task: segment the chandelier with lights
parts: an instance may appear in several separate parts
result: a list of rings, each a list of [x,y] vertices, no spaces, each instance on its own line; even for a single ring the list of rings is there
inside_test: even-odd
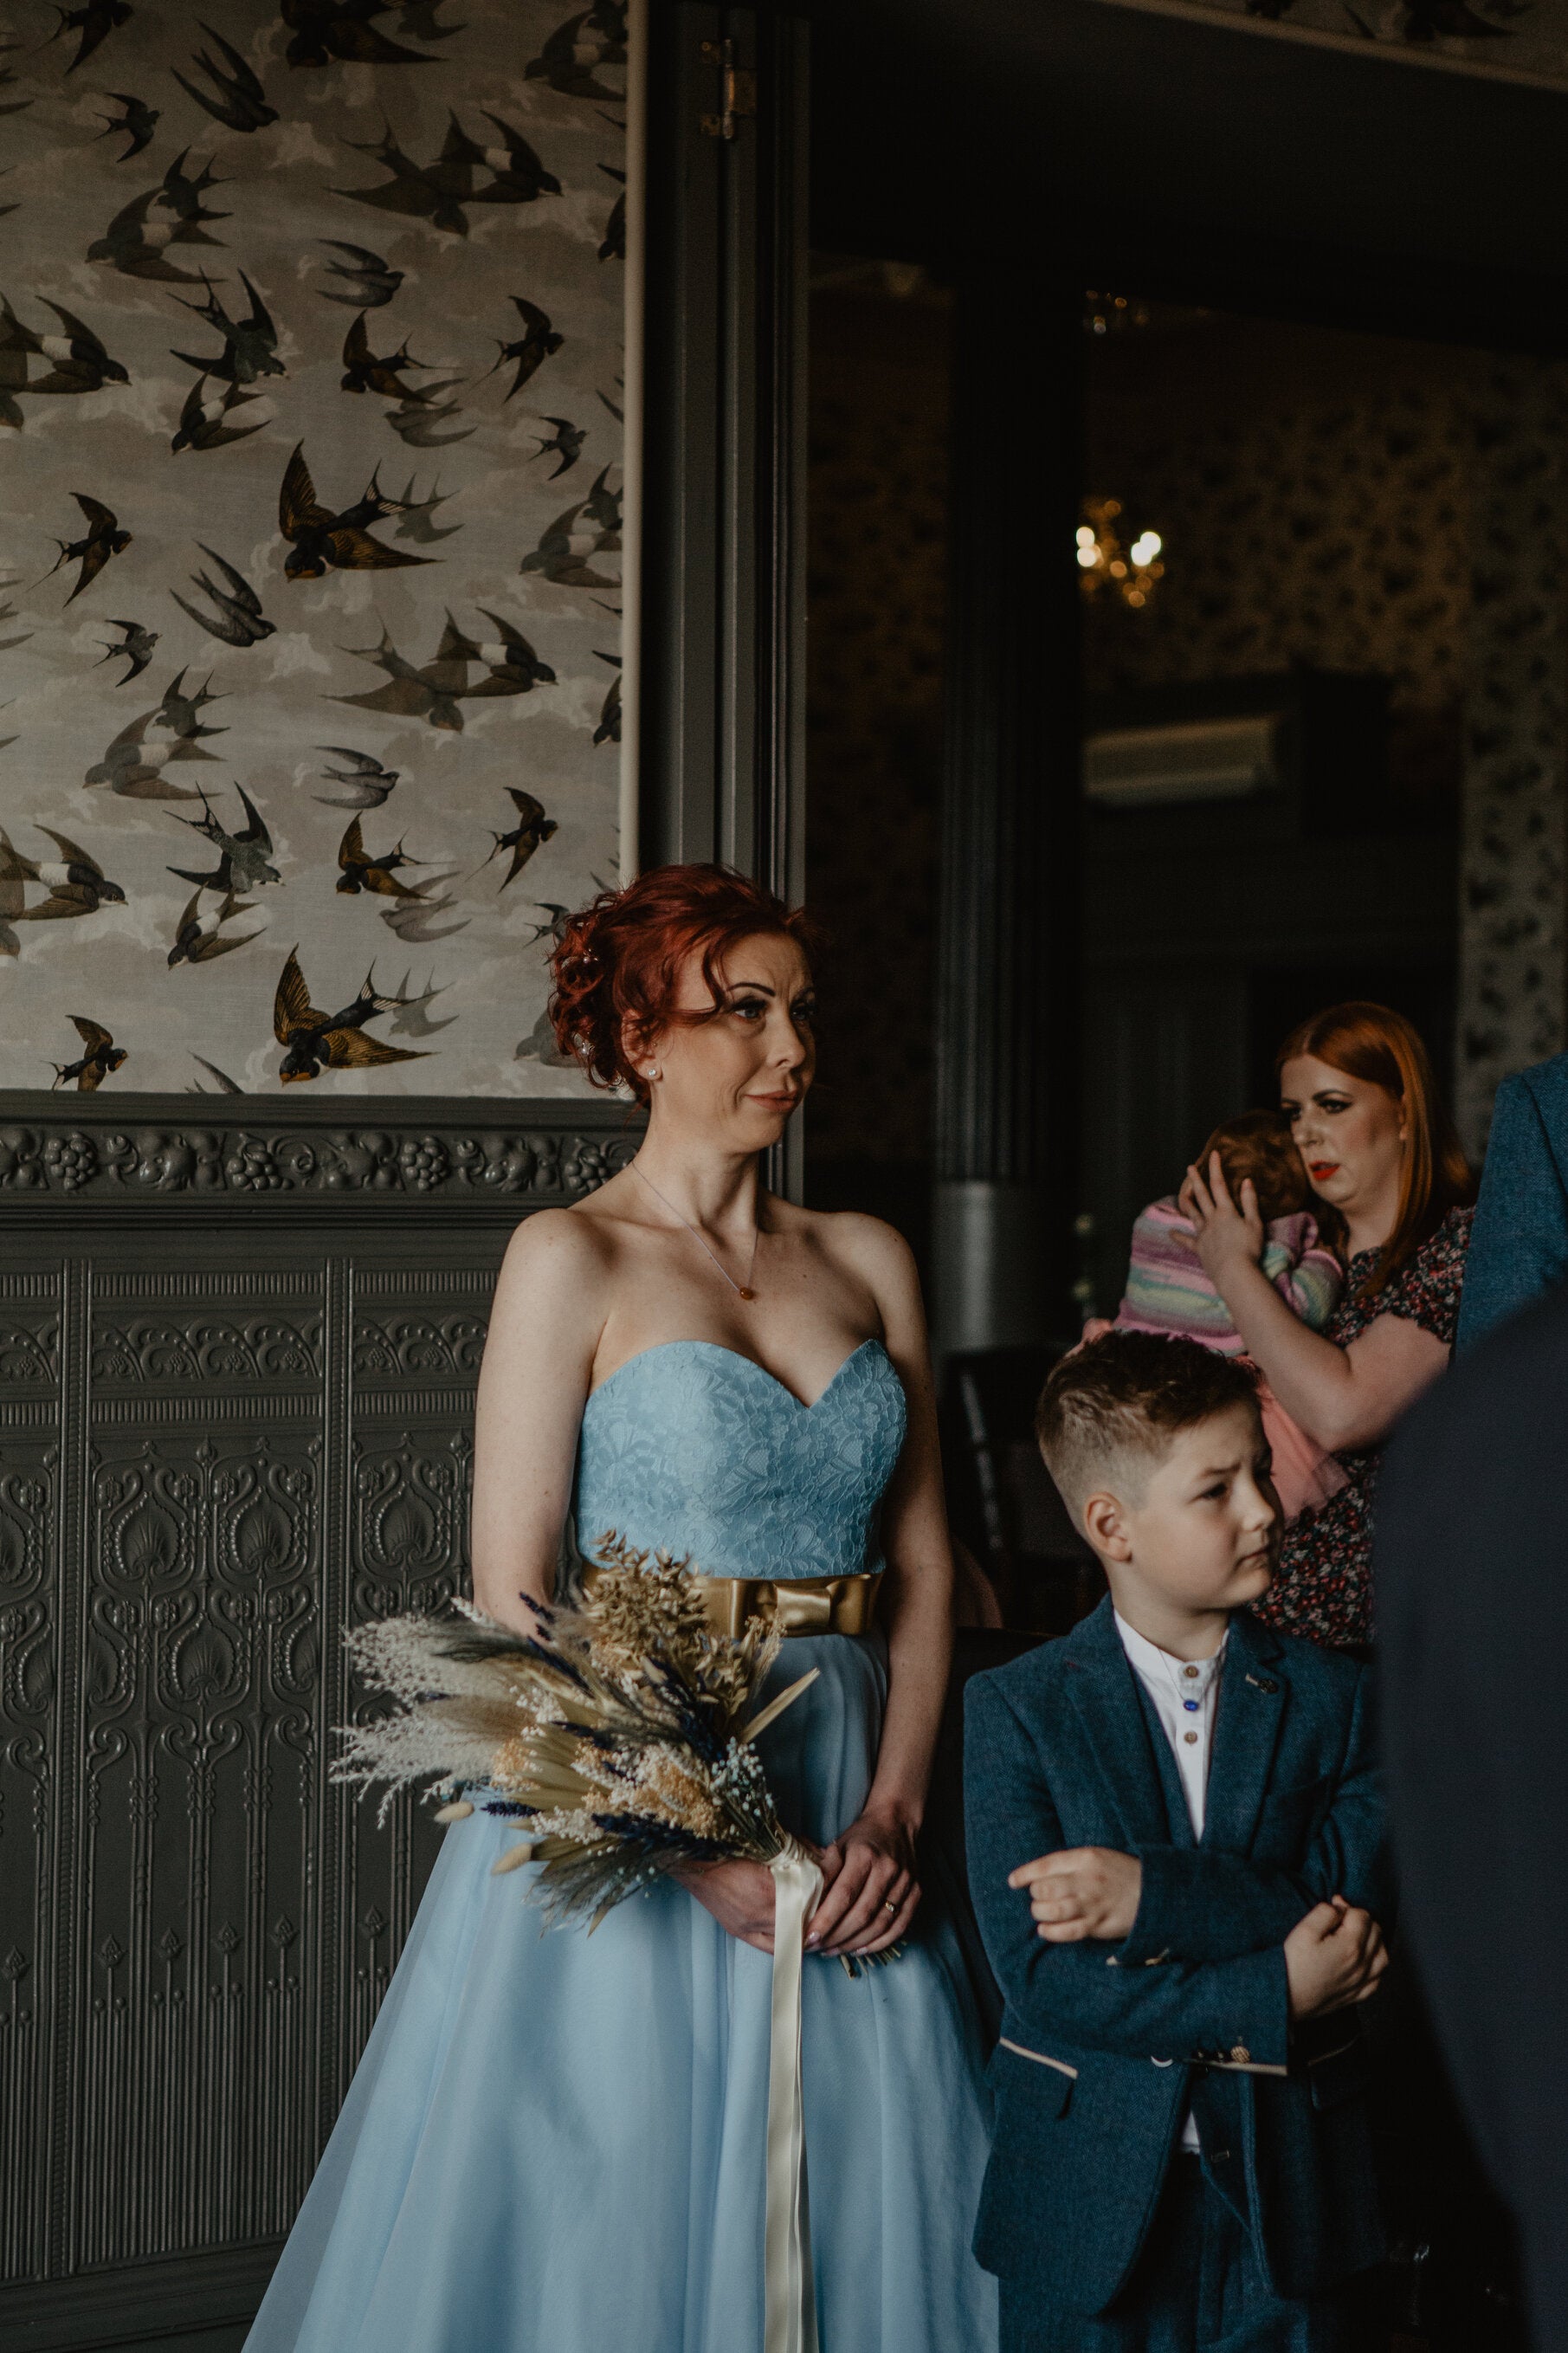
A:
[[[1093,499],[1083,501],[1084,521],[1076,532],[1076,554],[1083,591],[1092,596],[1107,586],[1114,590],[1128,606],[1136,608],[1145,606],[1164,570],[1162,556],[1163,543],[1159,533],[1146,528],[1125,548],[1116,527],[1122,512],[1121,502],[1113,499]]]

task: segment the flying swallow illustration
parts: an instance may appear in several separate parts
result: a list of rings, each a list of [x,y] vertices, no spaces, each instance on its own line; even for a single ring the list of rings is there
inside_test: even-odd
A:
[[[610,178],[622,184],[621,190],[614,205],[606,225],[605,234],[597,249],[597,259],[602,262],[616,259],[626,259],[626,199],[625,188],[626,174],[616,167],[601,164],[598,168]]]
[[[398,501],[399,516],[393,533],[395,538],[411,540],[422,544],[435,543],[464,528],[460,524],[436,529],[433,522],[434,512],[456,494],[440,494],[437,480],[430,496],[422,501],[415,499],[416,478],[412,476]]]
[[[350,258],[349,262],[329,261],[324,267],[345,280],[355,290],[350,292],[319,289],[321,298],[362,310],[381,307],[391,301],[404,281],[405,272],[389,267],[384,259],[369,249],[336,239],[325,238],[316,240]]]
[[[193,575],[193,585],[210,599],[216,611],[216,619],[206,617],[176,592],[170,592],[177,605],[207,633],[235,647],[247,648],[275,633],[275,624],[263,616],[259,596],[239,572],[205,543],[197,543],[230,585],[226,592],[202,573]]]
[[[34,829],[47,835],[61,853],[58,860],[31,860],[17,852],[4,829],[0,828],[0,880],[11,883],[38,882],[44,887],[46,897],[31,906],[24,905],[16,911],[13,920],[30,921],[78,918],[96,913],[106,902],[124,903],[126,895],[121,885],[106,877],[97,860],[79,846],[50,828],[37,825]]]
[[[441,994],[446,993],[451,983],[437,987],[431,979],[422,993],[410,995],[411,971],[406,971],[398,991],[398,1009],[392,1018],[390,1034],[423,1036],[435,1034],[454,1023],[458,1016],[449,1016],[438,1020],[432,1019],[426,1008]]]
[[[423,1052],[392,1047],[365,1034],[363,1024],[378,1015],[396,1011],[399,999],[374,991],[373,967],[353,1003],[331,1016],[313,1008],[295,948],[289,953],[276,991],[273,1015],[274,1035],[285,1050],[279,1071],[281,1083],[311,1082],[324,1070],[355,1069],[426,1057]]]
[[[50,40],[58,39],[70,31],[79,35],[77,53],[66,69],[68,75],[97,49],[113,30],[125,25],[134,13],[129,0],[85,0],[85,5],[66,8],[57,6],[56,13],[60,20]]]
[[[179,243],[218,247],[223,242],[206,234],[203,224],[231,217],[204,205],[201,199],[211,187],[220,185],[210,163],[193,177],[184,171],[188,148],[171,164],[160,185],[130,201],[113,218],[104,235],[89,247],[87,259],[108,261],[122,274],[150,280],[195,284],[206,282],[202,275],[182,269],[167,258],[167,248]]]
[[[396,900],[380,911],[382,920],[404,944],[428,944],[440,941],[465,928],[471,918],[460,916],[453,923],[442,923],[438,919],[448,913],[456,902],[452,898],[435,895],[449,875],[438,875],[416,887],[407,898]]]
[[[511,862],[500,886],[502,892],[541,847],[558,830],[557,822],[546,815],[543,806],[534,796],[513,787],[506,790],[517,812],[519,822],[508,831],[493,834],[494,846],[486,865],[506,849],[511,852]]]
[[[488,185],[472,190],[472,202],[487,204],[531,204],[544,195],[561,195],[561,181],[546,168],[539,155],[524,135],[499,116],[482,109],[487,120],[500,135],[502,145],[480,146],[480,159],[493,175]]]
[[[550,436],[537,440],[534,456],[554,453],[560,461],[549,476],[550,480],[556,480],[577,462],[587,435],[587,428],[578,428],[568,419],[545,414],[542,420],[554,429]]]
[[[284,54],[290,67],[323,67],[335,60],[385,65],[437,61],[426,54],[403,47],[375,28],[371,19],[389,13],[391,0],[281,0],[280,14],[293,35]]]
[[[216,96],[209,96],[177,69],[170,69],[186,93],[213,118],[237,132],[249,133],[279,120],[279,110],[268,103],[261,82],[242,56],[212,27],[199,21],[199,26],[227,61],[227,72],[204,50],[193,59],[195,69],[209,78]]]
[[[0,638],[0,652],[5,651],[28,641],[35,633],[29,630],[6,638]],[[0,624],[18,617],[16,608],[8,603],[0,603]],[[20,575],[0,579],[0,592],[22,584]],[[13,737],[5,741],[15,741]]]
[[[597,78],[604,67],[626,66],[626,10],[624,0],[601,0],[568,19],[546,38],[540,55],[525,65],[525,79],[543,79],[551,89],[566,97],[619,102],[626,97],[624,83],[618,88]]]
[[[237,916],[251,912],[256,902],[238,898],[232,890],[226,891],[219,905],[204,913],[199,910],[204,889],[199,885],[184,909],[166,961],[171,969],[184,962],[194,965],[214,960],[242,946],[261,934],[261,927],[248,934],[223,936],[222,926]]]
[[[199,714],[207,703],[220,698],[210,691],[210,679],[192,693],[184,692],[185,671],[183,668],[167,688],[157,709],[136,717],[112,740],[102,761],[88,771],[83,781],[89,786],[108,784],[118,797],[184,801],[200,797],[198,792],[164,778],[163,769],[170,764],[193,761],[211,762],[217,756],[202,748],[201,739],[227,731],[203,723]]]
[[[70,1018],[86,1050],[79,1059],[66,1065],[53,1065],[56,1071],[54,1089],[74,1081],[79,1092],[95,1092],[106,1077],[120,1069],[129,1058],[127,1050],[116,1045],[110,1031],[93,1019],[74,1015]]]
[[[0,117],[25,111],[36,101],[30,96],[0,104]],[[0,90],[18,86],[18,77],[13,69],[0,63]],[[24,47],[25,44],[19,39],[0,37],[0,58]]]
[[[405,402],[399,408],[384,411],[384,417],[408,447],[437,448],[469,437],[477,426],[444,432],[437,429],[449,418],[463,412],[456,400],[438,405],[437,395],[461,380],[455,376],[429,385]]]
[[[398,781],[400,771],[387,769],[375,758],[343,746],[322,746],[316,749],[349,765],[340,767],[329,767],[321,772],[329,779],[345,786],[343,796],[312,796],[319,804],[333,807],[363,809],[383,806]]]
[[[210,875],[169,867],[167,871],[202,889],[227,892],[237,889],[256,891],[281,879],[278,868],[270,862],[274,846],[267,825],[243,786],[235,785],[247,821],[238,833],[226,829],[203,792],[203,816],[196,819],[180,818],[176,819],[200,833],[221,852],[218,868]]]
[[[331,192],[376,208],[426,220],[432,227],[447,234],[468,236],[469,226],[466,206],[485,199],[478,194],[478,184],[489,167],[494,184],[496,167],[487,164],[487,151],[463,129],[455,113],[448,111],[448,130],[438,155],[427,164],[419,164],[402,150],[387,123],[380,141],[343,142],[372,156],[391,176],[383,186],[363,190],[342,189]],[[510,160],[509,149],[495,151]]]
[[[489,373],[492,374],[507,364],[515,364],[516,373],[505,397],[509,401],[533,375],[545,360],[562,348],[564,337],[553,329],[547,312],[524,297],[515,295],[510,298],[524,325],[524,335],[509,343],[498,339],[499,358]]]
[[[129,143],[114,160],[121,164],[142,153],[150,142],[160,117],[160,111],[150,107],[139,98],[132,94],[110,91],[103,94],[124,111],[118,117],[100,116],[106,128],[96,136],[100,139],[124,132]]]
[[[574,1068],[574,1058],[560,1049],[547,1007],[541,1011],[530,1033],[516,1045],[513,1059],[520,1061],[533,1060],[547,1068]]]
[[[447,616],[447,631],[442,642],[446,658],[482,666],[486,674],[477,684],[462,688],[463,699],[481,699],[526,693],[539,684],[555,684],[557,673],[539,658],[527,639],[511,625],[487,608],[479,608],[499,633],[493,640],[475,640],[458,629],[449,611]]]
[[[72,493],[89,525],[87,533],[74,542],[56,541],[60,552],[50,574],[71,562],[80,563],[78,581],[66,599],[68,605],[89,586],[112,557],[132,544],[132,534],[121,528],[114,512],[98,501],[79,493]]]
[[[219,394],[209,396],[206,392],[208,378],[204,375],[191,388],[184,402],[178,428],[170,444],[174,455],[185,449],[204,450],[217,449],[262,430],[271,412],[265,410],[262,419],[243,427],[229,426],[226,420],[239,406],[258,403],[261,396],[243,390],[233,381],[223,381]]]
[[[403,717],[421,718],[438,729],[460,733],[465,726],[459,702],[468,679],[466,660],[453,651],[453,640],[462,641],[449,617],[435,656],[427,664],[416,667],[398,652],[383,623],[380,645],[368,649],[342,649],[385,671],[389,683],[365,693],[331,698],[350,706]]]
[[[39,333],[23,324],[6,298],[0,294],[0,422],[20,428],[24,417],[16,397],[20,395],[78,396],[96,392],[107,383],[130,383],[126,367],[110,356],[99,337],[78,318],[47,298],[41,298],[67,330],[63,335]]]
[[[361,819],[356,814],[342,839],[337,856],[340,876],[335,887],[340,894],[357,895],[362,891],[382,896],[402,899],[418,897],[418,892],[399,879],[397,870],[426,863],[405,856],[402,847],[402,837],[391,850],[378,856],[367,852],[363,844]]]
[[[262,375],[285,375],[287,369],[276,354],[278,332],[263,301],[243,269],[238,276],[252,306],[245,320],[232,321],[205,278],[207,301],[198,304],[176,296],[171,298],[208,322],[224,338],[225,350],[214,357],[201,358],[175,350],[171,354],[200,373],[247,385]]]
[[[380,492],[374,472],[360,501],[338,512],[330,512],[319,501],[300,443],[295,448],[286,469],[279,493],[279,527],[290,548],[283,567],[289,580],[320,579],[331,568],[350,570],[395,568],[424,564],[436,560],[403,553],[373,537],[365,526],[395,512],[398,503]]]
[[[531,944],[549,935],[554,948],[560,946],[574,911],[559,902],[532,902],[548,919],[542,923],[535,925],[529,934],[527,944]],[[600,883],[599,888],[607,887]]]
[[[339,386],[343,391],[361,394],[368,391],[406,403],[422,403],[429,396],[401,381],[401,371],[409,368],[429,373],[429,364],[419,363],[411,356],[406,339],[397,350],[383,357],[372,352],[363,310],[357,313],[345,338],[342,357],[345,371]]]
[[[536,548],[523,557],[519,567],[521,574],[539,573],[553,584],[579,587],[619,587],[619,578],[595,571],[592,559],[599,554],[621,550],[621,498],[607,490],[608,464],[596,478],[587,498],[566,510],[545,528]]]
[[[200,1094],[211,1092],[234,1096],[242,1095],[246,1092],[227,1072],[193,1051],[193,1059],[216,1082],[216,1088],[209,1090],[197,1082],[185,1092]]]
[[[147,668],[159,639],[160,632],[149,630],[134,620],[110,619],[108,625],[124,633],[122,642],[99,641],[105,649],[99,666],[117,658],[123,658],[131,665],[114,684],[118,687],[131,681]]]
[[[616,672],[606,691],[602,707],[600,718],[591,741],[596,746],[607,741],[619,744],[621,740],[622,698],[621,661],[619,657],[595,650],[597,658],[614,666]]]

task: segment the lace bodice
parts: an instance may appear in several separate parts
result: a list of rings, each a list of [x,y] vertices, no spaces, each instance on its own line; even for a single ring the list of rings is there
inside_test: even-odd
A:
[[[754,1361],[715,1343],[680,1339],[631,1357],[587,1398],[579,1444],[575,1507],[578,1540],[586,1556],[611,1527],[639,1548],[667,1547],[707,1576],[833,1577],[882,1567],[879,1509],[904,1440],[907,1407],[899,1377],[879,1341],[868,1340],[852,1353],[810,1408]]]

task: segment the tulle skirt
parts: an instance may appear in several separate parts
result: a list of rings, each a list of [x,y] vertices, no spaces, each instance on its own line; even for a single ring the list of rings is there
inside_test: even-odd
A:
[[[763,2338],[763,2234],[771,1960],[731,1938],[682,1889],[665,1885],[618,1908],[595,1933],[546,1927],[522,1895],[531,1870],[490,1875],[518,1832],[481,1812],[452,1826],[339,2121],[247,2342],[247,2353],[760,2353]],[[969,2244],[989,2139],[978,2018],[955,1934],[929,1894],[902,1957],[850,1980],[837,1960],[808,1959],[804,1991],[804,2078],[811,2229],[822,2353],[994,2353],[995,2284],[975,2264]],[[824,1844],[855,1819],[870,1782],[887,1686],[879,1640],[792,1638],[773,1674],[775,1685],[817,1665],[821,1677],[763,1738],[784,1820]]]

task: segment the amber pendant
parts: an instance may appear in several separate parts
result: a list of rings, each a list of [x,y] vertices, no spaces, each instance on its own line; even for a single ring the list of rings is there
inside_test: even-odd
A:
[[[754,1300],[755,1294],[752,1289],[746,1287],[739,1287],[738,1295],[741,1300],[748,1303]]]

